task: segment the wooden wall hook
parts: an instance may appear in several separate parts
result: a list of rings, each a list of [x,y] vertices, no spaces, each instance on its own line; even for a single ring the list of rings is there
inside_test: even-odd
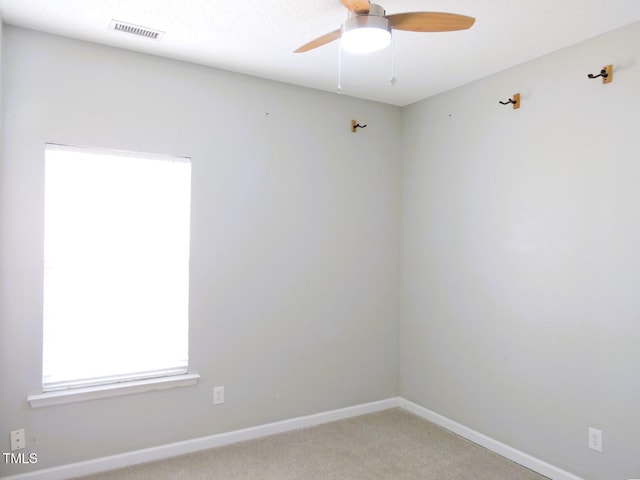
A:
[[[603,67],[598,75],[588,74],[588,78],[593,79],[597,78],[602,77],[602,83],[604,84],[611,83],[612,81],[612,65],[608,65],[604,67]]]
[[[368,126],[366,125],[361,125],[355,120],[351,120],[351,132],[355,133],[357,128],[364,128]]]
[[[520,108],[520,95],[521,94],[517,93],[513,95],[513,99],[509,99],[508,101],[504,102],[503,101],[499,101],[500,104],[506,105],[511,104],[513,105],[513,109],[517,109]]]

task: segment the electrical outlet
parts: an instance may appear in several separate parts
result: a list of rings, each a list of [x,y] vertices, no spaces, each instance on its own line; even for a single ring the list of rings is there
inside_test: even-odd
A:
[[[224,399],[224,386],[216,386],[218,387],[214,387],[213,396],[213,403],[214,405],[223,404],[225,400]]]
[[[588,442],[589,448],[597,451],[602,452],[603,448],[602,431],[591,427],[589,427],[588,432]]]
[[[20,429],[10,432],[11,444],[11,451],[22,449],[24,449],[26,445],[26,440],[25,429]]]

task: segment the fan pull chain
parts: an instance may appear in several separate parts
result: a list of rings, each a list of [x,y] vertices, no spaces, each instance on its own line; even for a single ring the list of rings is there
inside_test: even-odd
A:
[[[395,72],[394,51],[394,41],[392,36],[391,41],[391,75],[389,79],[389,84],[394,87],[397,83],[397,79],[395,76]]]
[[[338,48],[339,52],[338,59],[338,81],[337,92],[338,94],[342,94],[341,75],[341,66],[342,52],[342,48],[341,41]]]

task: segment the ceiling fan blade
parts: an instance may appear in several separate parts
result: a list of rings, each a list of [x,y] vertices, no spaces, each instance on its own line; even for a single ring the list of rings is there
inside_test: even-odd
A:
[[[410,13],[403,13],[388,15],[391,28],[399,30],[422,32],[440,32],[462,30],[470,28],[475,23],[475,18],[457,14],[440,12],[412,12]]]
[[[324,45],[340,38],[341,34],[341,29],[333,31],[319,37],[303,45],[294,51],[294,53],[300,53],[308,51]]]
[[[343,6],[344,6],[349,10],[354,13],[359,14],[365,14],[369,12],[369,8],[370,0],[340,0]]]

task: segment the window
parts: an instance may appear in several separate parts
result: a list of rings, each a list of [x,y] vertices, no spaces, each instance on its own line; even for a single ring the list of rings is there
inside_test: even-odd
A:
[[[44,273],[43,392],[188,373],[188,322],[191,165],[189,158],[143,154],[47,144],[45,151],[45,224]]]

